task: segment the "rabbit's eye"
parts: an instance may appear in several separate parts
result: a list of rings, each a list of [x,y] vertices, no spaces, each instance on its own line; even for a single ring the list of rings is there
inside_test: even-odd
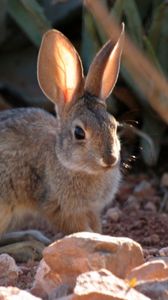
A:
[[[76,126],[74,131],[74,135],[76,139],[81,140],[85,139],[85,133],[83,129],[81,127],[77,126]]]

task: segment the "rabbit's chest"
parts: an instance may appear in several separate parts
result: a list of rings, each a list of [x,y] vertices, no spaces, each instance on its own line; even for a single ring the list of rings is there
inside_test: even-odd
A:
[[[97,197],[95,197],[95,201],[93,204],[98,211],[100,211],[108,204],[112,201],[114,197],[118,190],[120,181],[121,179],[121,174],[119,169],[115,169],[110,172],[107,173],[104,177],[101,184],[97,188]]]
[[[60,177],[56,176],[56,180],[52,182],[52,184],[50,187],[50,192],[49,199],[52,200],[57,199],[57,203],[61,206],[62,210],[71,211],[75,210],[79,210],[90,207],[97,211],[101,211],[104,206],[111,202],[118,189],[120,178],[120,173],[119,169],[115,169],[115,170],[107,172],[104,176],[96,177],[98,178],[88,177],[88,178],[84,175],[79,174],[73,177],[66,174]]]

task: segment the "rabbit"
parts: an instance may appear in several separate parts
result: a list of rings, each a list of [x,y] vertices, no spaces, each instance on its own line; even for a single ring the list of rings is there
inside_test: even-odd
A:
[[[121,34],[114,48],[111,39],[103,46],[93,60],[85,80],[83,73],[83,69],[80,57],[69,40],[59,31],[52,29],[44,34],[38,56],[37,69],[38,82],[43,92],[55,105],[56,117],[39,108],[17,108],[0,112],[0,234],[10,231],[13,225],[21,221],[27,213],[37,214],[49,221],[53,229],[68,234],[81,231],[101,232],[100,213],[105,205],[111,202],[118,189],[120,180],[120,143],[117,133],[118,121],[106,111],[106,101],[116,83],[119,71],[124,39],[124,24]]]

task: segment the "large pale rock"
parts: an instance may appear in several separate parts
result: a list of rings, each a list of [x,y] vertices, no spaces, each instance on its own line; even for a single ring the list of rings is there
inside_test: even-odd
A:
[[[45,264],[43,262],[37,272],[33,288],[33,292],[37,290],[49,294],[53,288],[53,286],[57,289],[60,285],[65,284],[72,288],[74,287],[77,276],[85,272],[96,270],[103,268],[107,269],[120,278],[125,278],[128,273],[134,268],[144,262],[142,250],[139,244],[128,238],[117,238],[94,233],[82,232],[73,234],[55,242],[46,248],[43,253]],[[47,264],[48,270],[46,267]]]
[[[65,278],[69,282],[75,281],[71,278],[76,278],[80,274],[92,270],[98,270],[103,267],[109,270],[117,276],[123,278],[125,278],[132,268],[134,268],[144,262],[142,250],[141,246],[139,244],[128,238],[120,238],[102,235],[101,234],[86,232],[81,232],[65,237],[64,239],[57,241],[46,248],[43,252],[43,256],[45,261],[51,270],[59,274],[64,281]]]
[[[20,270],[18,266],[17,266],[15,261],[10,255],[6,254],[1,254],[0,257],[0,285],[14,285],[16,280],[18,277]]]
[[[131,270],[131,272],[127,275],[127,279],[130,280],[133,278],[136,278],[137,282],[140,281],[148,281],[159,280],[168,279],[168,265],[163,259],[159,259],[157,260],[153,260],[145,263]]]
[[[0,300],[20,300],[18,299],[23,300],[39,300],[42,298],[38,298],[25,291],[19,289],[15,287],[0,287]]]
[[[59,298],[60,299],[56,298],[54,294],[50,295],[49,299],[52,300],[58,299],[59,300],[149,300],[152,298],[149,298],[130,287],[126,281],[117,277],[107,270],[101,269],[102,270],[87,272],[82,274],[77,277],[77,281],[74,289],[74,293],[70,295]]]
[[[79,299],[86,300],[122,300],[147,300],[151,299],[138,292],[134,289],[129,287],[129,286],[124,280],[120,279],[114,275],[110,272],[104,269],[100,269],[102,270],[96,271],[86,272],[86,273],[79,275],[74,291],[74,293],[70,299],[71,300],[81,300]]]

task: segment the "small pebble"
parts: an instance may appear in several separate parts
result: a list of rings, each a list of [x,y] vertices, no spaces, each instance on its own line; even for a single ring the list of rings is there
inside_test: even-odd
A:
[[[153,195],[155,196],[150,197],[150,202],[154,203],[155,205],[159,205],[161,201],[161,197],[159,196]],[[148,199],[149,199],[149,198],[148,197]]]
[[[144,238],[144,243],[147,245],[155,245],[159,243],[160,242],[160,238],[158,234],[151,234],[153,235]]]
[[[160,242],[160,238],[158,234],[152,234],[151,236],[151,240],[152,244],[156,244]]]
[[[161,186],[164,187],[168,187],[168,173],[164,173],[162,176],[161,181]]]
[[[137,202],[137,197],[136,197],[132,195],[131,194],[128,198],[127,203],[131,204]]]
[[[110,219],[110,220],[114,222],[118,222],[121,216],[121,212],[119,208],[115,207],[116,208],[111,208],[107,210],[106,215],[106,217]]]
[[[168,247],[163,247],[165,248],[161,248],[159,251],[160,256],[168,256]]]
[[[106,226],[108,223],[106,219],[102,219],[102,226]]]
[[[135,195],[143,197],[150,196],[154,195],[155,193],[154,189],[153,188],[149,182],[144,180],[142,182],[135,187],[134,192]]]
[[[140,203],[139,199],[136,199],[138,198],[132,195],[131,194],[128,198],[127,202],[126,203],[127,208],[132,209],[130,210],[136,211],[140,209]]]
[[[148,237],[144,237],[143,242],[145,245],[150,245],[151,243],[151,237],[149,235]]]
[[[158,254],[158,249],[156,248],[152,248],[148,250],[150,255],[154,255]]]
[[[130,228],[135,230],[136,229],[141,229],[142,227],[142,221],[141,220],[137,220],[136,222],[136,219],[134,223],[133,221],[133,223],[130,227]]]
[[[21,271],[19,267],[16,264],[15,260],[9,255],[4,253],[0,255],[0,285],[14,284],[15,280],[18,278],[19,274]]]
[[[135,187],[134,192],[137,193],[142,192],[142,191],[150,189],[151,187],[150,183],[145,180],[144,180],[141,182]]]
[[[156,248],[152,248],[148,249],[143,249],[144,256],[146,260],[150,260],[159,255],[158,249]]]
[[[156,206],[153,202],[149,201],[145,204],[144,208],[147,212],[148,211],[156,212],[157,210]]]

